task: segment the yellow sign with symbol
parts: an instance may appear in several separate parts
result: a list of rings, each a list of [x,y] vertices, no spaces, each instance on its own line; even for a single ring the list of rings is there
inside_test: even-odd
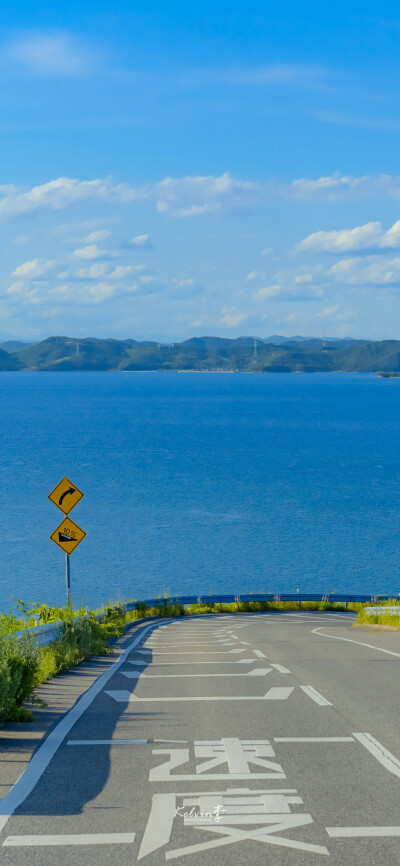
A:
[[[67,477],[64,477],[49,495],[48,497],[64,514],[68,514],[74,508],[84,495]]]
[[[55,543],[69,555],[74,551],[86,535],[84,531],[68,517],[67,516],[57,528],[50,537]]]

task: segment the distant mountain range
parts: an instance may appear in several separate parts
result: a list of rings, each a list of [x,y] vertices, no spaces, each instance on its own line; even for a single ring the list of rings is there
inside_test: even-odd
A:
[[[25,343],[15,340],[0,343],[0,371],[102,371],[107,370],[130,371],[175,371],[302,372],[400,372],[400,341],[393,340],[375,341],[333,338],[325,339],[297,336],[288,338],[275,335],[264,339],[248,337],[232,339],[209,336],[194,338],[169,345],[148,341],[85,338],[81,339],[61,336],[50,337],[38,343]]]

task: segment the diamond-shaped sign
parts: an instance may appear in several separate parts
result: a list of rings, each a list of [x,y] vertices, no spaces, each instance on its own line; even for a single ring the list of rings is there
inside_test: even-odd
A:
[[[56,544],[68,554],[71,554],[87,534],[67,516],[60,524],[50,537]]]
[[[64,477],[49,495],[48,497],[64,514],[68,514],[77,504],[84,495],[67,477]]]

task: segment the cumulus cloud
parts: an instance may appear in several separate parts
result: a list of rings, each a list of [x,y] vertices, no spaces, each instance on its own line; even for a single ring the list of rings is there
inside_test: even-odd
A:
[[[400,246],[400,220],[397,220],[389,230],[384,231],[379,221],[369,223],[349,229],[329,231],[320,231],[313,233],[297,244],[297,249],[303,251],[345,252],[380,248],[381,249],[395,248]]]
[[[80,268],[74,272],[74,276],[79,279],[98,279],[104,276],[108,273],[109,269],[109,265],[105,263],[97,263],[85,268]]]
[[[383,286],[387,285],[400,283],[400,257],[390,258],[379,256],[368,256],[364,257],[353,257],[340,260],[327,270],[327,275],[332,278],[337,282],[358,286],[367,285],[379,285]]]
[[[116,266],[111,272],[110,275],[115,279],[120,279],[125,277],[143,272],[145,269],[144,265],[139,264],[137,265],[129,265],[125,266],[121,265]]]
[[[278,283],[265,287],[259,289],[252,294],[252,298],[255,300],[262,300],[266,298],[278,296],[282,291],[282,287],[279,282]]]
[[[127,184],[114,184],[108,179],[99,179],[84,181],[66,177],[62,177],[26,190],[10,185],[0,186],[0,216],[12,216],[42,210],[63,210],[68,206],[91,202],[104,202],[111,203],[132,201],[143,196],[140,190],[136,190]]]
[[[281,273],[277,275],[279,281],[271,285],[259,289],[252,294],[253,301],[261,301],[270,298],[278,298],[283,301],[286,301],[295,299],[305,301],[311,300],[324,296],[324,288],[320,285],[311,285],[312,275],[300,275],[299,279],[287,273]]]
[[[107,259],[116,257],[120,256],[118,252],[99,249],[96,244],[90,244],[90,245],[74,250],[73,256],[77,258],[86,260]]]
[[[338,173],[321,177],[317,179],[309,179],[305,178],[297,179],[285,186],[280,186],[281,195],[302,199],[314,199],[327,201],[364,199],[382,197],[400,198],[400,176],[387,175],[383,174],[377,175],[367,175],[359,177],[353,176],[343,176]]]
[[[150,240],[150,236],[147,234],[144,234],[133,237],[129,242],[129,244],[136,248],[145,249],[152,249],[152,245]]]
[[[236,327],[246,320],[250,318],[250,313],[248,313],[230,308],[223,307],[222,311],[224,315],[221,317],[220,322],[222,324],[226,327]]]
[[[94,63],[94,54],[76,37],[66,32],[36,32],[24,32],[4,46],[0,52],[0,60],[7,64],[8,71],[17,70],[40,78],[57,77],[79,77],[87,73]]]
[[[159,211],[164,212],[173,217],[186,217],[198,215],[208,212],[219,213],[228,209],[233,210],[248,204],[260,190],[260,185],[253,182],[238,180],[228,173],[218,176],[168,178],[156,183],[134,187],[129,184],[114,184],[111,179],[80,180],[66,177],[59,178],[29,189],[23,189],[10,185],[0,187],[0,216],[13,216],[45,209],[52,210],[62,210],[70,206],[86,202],[125,203],[136,201],[153,201]]]
[[[29,278],[39,278],[53,268],[58,263],[53,260],[49,260],[33,259],[35,260],[28,261],[18,266],[13,272],[13,276]]]
[[[257,278],[258,274],[257,271],[250,271],[246,277],[246,281],[251,281]]]
[[[260,185],[251,181],[243,181],[235,179],[230,173],[226,172],[220,176],[206,176],[177,178],[167,178],[155,185],[154,191],[157,198],[157,209],[162,212],[168,212],[174,216],[184,218],[214,212],[220,212],[227,207],[233,209],[248,203],[256,193],[260,192]]]
[[[303,251],[316,251],[343,252],[353,250],[368,249],[369,247],[377,245],[382,234],[382,228],[380,222],[370,222],[364,225],[356,227],[352,229],[348,229],[329,231],[320,231],[313,233],[297,244],[297,249]]]
[[[83,239],[88,243],[95,243],[104,241],[109,238],[112,232],[108,229],[100,229],[102,230],[92,231]]]

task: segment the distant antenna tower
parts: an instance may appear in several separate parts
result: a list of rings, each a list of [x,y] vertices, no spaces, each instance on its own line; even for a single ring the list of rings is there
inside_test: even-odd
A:
[[[323,332],[323,336],[322,339],[323,343],[322,348],[325,349],[326,347],[326,337],[325,332]]]
[[[254,342],[254,351],[253,356],[254,354],[254,359],[257,359],[257,341],[255,337]]]

